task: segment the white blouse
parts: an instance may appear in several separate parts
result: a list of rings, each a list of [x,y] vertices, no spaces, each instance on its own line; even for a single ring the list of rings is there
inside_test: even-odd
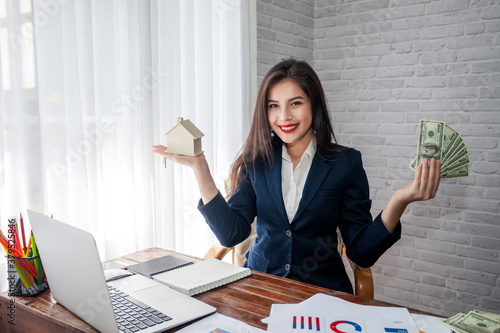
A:
[[[317,148],[317,143],[314,136],[309,145],[302,155],[301,160],[294,170],[293,168],[293,164],[285,146],[283,144],[282,155],[282,169],[281,174],[283,199],[288,217],[290,223],[291,223],[297,211],[302,195],[305,183]]]

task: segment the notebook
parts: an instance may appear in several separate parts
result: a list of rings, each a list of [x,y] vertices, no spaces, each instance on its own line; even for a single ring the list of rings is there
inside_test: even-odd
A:
[[[214,258],[210,258],[203,261],[198,262],[191,265],[157,274],[152,275],[153,279],[167,285],[172,288],[188,295],[195,295],[218,287],[240,279],[251,274],[251,270],[248,268],[239,267]]]
[[[138,319],[140,326],[147,326],[139,332],[161,332],[195,319],[215,312],[215,308],[187,295],[176,291],[161,283],[138,274],[126,277],[106,283],[100,259],[94,239],[90,233],[56,220],[28,210],[29,221],[37,241],[39,252],[53,298],[59,303],[99,331],[116,333],[126,330],[118,328],[123,326],[120,314],[133,308],[155,319],[142,322],[143,318]],[[122,301],[127,302],[125,306],[117,305],[111,298],[119,297]],[[132,302],[137,305],[130,306],[128,302]],[[125,311],[119,311],[120,306]]]
[[[148,277],[152,277],[153,275],[158,274],[175,269],[189,265],[193,264],[193,261],[187,260],[174,255],[168,255],[153,259],[127,267],[128,270]]]

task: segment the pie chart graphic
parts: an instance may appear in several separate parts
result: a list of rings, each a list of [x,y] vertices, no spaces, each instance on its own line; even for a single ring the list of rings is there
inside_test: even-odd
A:
[[[339,320],[332,323],[331,323],[330,327],[333,332],[338,333],[362,332],[362,329],[360,325],[354,322],[350,321],[343,320]]]

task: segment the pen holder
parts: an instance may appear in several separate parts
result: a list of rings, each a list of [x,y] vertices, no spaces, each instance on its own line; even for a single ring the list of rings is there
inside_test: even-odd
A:
[[[49,288],[42,264],[39,256],[25,257],[19,257],[8,255],[7,258],[7,274],[9,288],[8,292],[9,296],[36,296]]]

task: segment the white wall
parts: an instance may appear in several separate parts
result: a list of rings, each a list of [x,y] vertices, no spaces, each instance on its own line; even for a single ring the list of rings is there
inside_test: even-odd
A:
[[[500,72],[500,5],[498,0],[389,0],[349,1],[321,0],[311,1],[259,0],[257,4],[258,36],[258,68],[259,82],[267,69],[282,58],[290,56],[309,61],[320,75],[328,98],[335,131],[338,141],[361,151],[370,183],[374,216],[382,209],[394,190],[411,181],[413,173],[407,166],[416,153],[419,119],[443,120],[462,135],[470,152],[470,176],[464,179],[441,182],[438,195],[432,201],[412,204],[402,218],[403,238],[385,254],[373,268],[375,285],[375,298],[445,316],[475,308],[500,312]]]

